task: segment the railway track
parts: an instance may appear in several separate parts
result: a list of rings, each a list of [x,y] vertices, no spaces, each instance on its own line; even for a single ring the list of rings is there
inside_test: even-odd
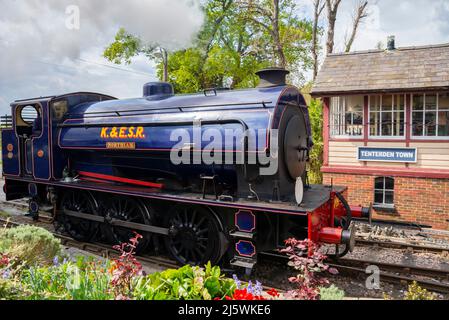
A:
[[[404,284],[409,284],[415,281],[422,287],[431,291],[447,294],[449,294],[449,274],[447,271],[417,266],[406,265],[386,263],[377,261],[369,261],[345,258],[334,262],[329,263],[329,266],[334,267],[342,274],[353,274],[362,275],[366,277],[372,274],[371,272],[367,272],[367,266],[376,266],[379,270],[380,282],[384,281],[389,283]]]
[[[399,249],[410,253],[417,252],[431,253],[440,254],[444,254],[449,255],[449,248],[445,247],[435,246],[429,245],[415,244],[404,242],[394,241],[370,240],[358,238],[356,241],[356,246],[368,246],[374,248]]]

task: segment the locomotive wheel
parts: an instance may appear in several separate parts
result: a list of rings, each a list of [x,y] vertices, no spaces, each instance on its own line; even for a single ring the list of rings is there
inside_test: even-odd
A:
[[[145,205],[140,201],[132,198],[120,197],[114,197],[105,202],[105,214],[106,220],[112,219],[116,219],[129,222],[142,224],[151,225],[152,219],[154,212],[150,207]],[[135,235],[134,231],[125,227],[109,225],[109,230],[112,240],[115,244],[128,243]],[[139,240],[139,242],[136,248],[136,252],[139,253],[143,252],[147,247],[150,242],[152,237],[150,233],[139,231],[138,233],[144,237]]]
[[[98,215],[98,204],[90,193],[81,191],[65,191],[60,204],[62,211],[66,210],[88,214]],[[91,240],[96,235],[98,228],[98,223],[75,217],[64,215],[62,218],[65,231],[73,238],[78,241],[87,242]]]
[[[220,235],[219,237],[220,228],[219,223],[211,211],[203,207],[197,206],[187,206],[183,205],[174,207],[168,216],[168,220],[166,224],[170,230],[170,236],[165,238],[165,242],[167,249],[170,253],[180,264],[184,265],[188,264],[193,265],[203,265],[209,262],[216,264],[220,258]]]

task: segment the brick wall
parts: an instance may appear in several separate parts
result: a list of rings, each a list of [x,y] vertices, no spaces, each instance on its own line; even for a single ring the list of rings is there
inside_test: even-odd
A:
[[[449,230],[449,189],[449,179],[435,179],[415,178],[395,177],[395,190],[394,199],[396,212],[375,212],[373,217],[377,219],[414,222],[420,224],[429,225],[437,229],[445,230]],[[332,179],[334,185],[339,185],[348,186],[349,190],[348,198],[351,205],[358,205],[367,206],[374,201],[374,176],[368,176],[344,174],[326,174],[324,176],[324,184],[330,184]]]

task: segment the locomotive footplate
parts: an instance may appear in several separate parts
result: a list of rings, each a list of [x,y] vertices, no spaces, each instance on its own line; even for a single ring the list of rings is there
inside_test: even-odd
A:
[[[247,199],[236,199],[232,202],[212,199],[202,199],[202,195],[197,193],[177,192],[166,191],[154,188],[129,186],[124,184],[107,184],[88,181],[75,180],[70,182],[58,181],[39,181],[39,184],[76,189],[101,192],[152,199],[171,201],[179,203],[187,203],[221,207],[251,210],[255,212],[279,213],[280,214],[306,216],[310,213],[315,211],[328,202],[331,197],[332,192],[336,192],[341,193],[345,191],[345,187],[334,186],[312,185],[304,191],[304,200],[300,205],[290,202],[273,202],[255,201]],[[36,183],[36,181],[27,178],[11,177],[6,176],[6,180],[22,181],[32,183]]]

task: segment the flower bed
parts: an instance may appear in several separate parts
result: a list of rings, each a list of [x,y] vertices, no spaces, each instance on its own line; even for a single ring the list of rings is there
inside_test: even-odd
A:
[[[41,300],[262,300],[285,299],[318,299],[319,293],[318,284],[323,285],[323,281],[317,281],[313,275],[322,265],[321,256],[312,257],[302,261],[296,249],[302,250],[304,242],[291,243],[286,252],[290,256],[291,264],[305,275],[289,280],[300,285],[300,289],[284,294],[280,293],[273,289],[264,292],[260,281],[244,283],[235,276],[228,278],[223,275],[219,267],[208,264],[204,267],[185,266],[176,270],[172,269],[148,275],[144,273],[142,266],[135,257],[135,250],[141,236],[137,234],[127,243],[113,247],[121,253],[118,259],[100,261],[92,258],[80,257],[76,260],[68,259],[59,253],[61,250],[59,242],[49,233],[41,228],[38,232],[31,232],[30,227],[20,227],[8,232],[11,236],[5,236],[7,230],[0,230],[0,273],[0,299]],[[23,248],[23,242],[13,239],[27,239],[35,249],[34,255],[30,255],[28,249],[24,256],[16,246]],[[58,252],[58,255],[49,261],[48,252]],[[43,256],[45,259],[35,259]],[[47,255],[41,255],[45,251]]]

